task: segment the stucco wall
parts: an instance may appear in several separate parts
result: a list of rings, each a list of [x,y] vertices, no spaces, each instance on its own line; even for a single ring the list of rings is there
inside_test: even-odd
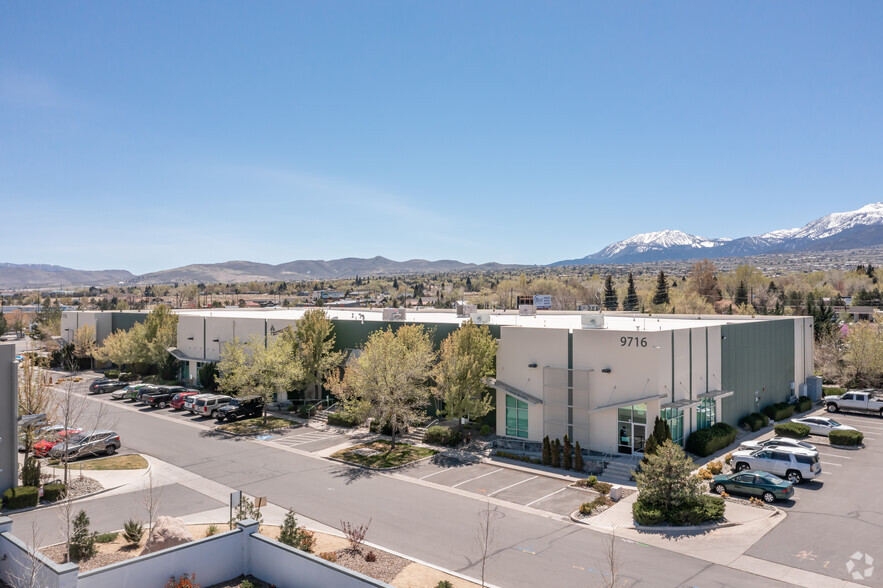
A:
[[[18,470],[17,453],[18,442],[17,405],[17,366],[15,362],[15,344],[0,344],[0,492],[17,485],[17,474]]]

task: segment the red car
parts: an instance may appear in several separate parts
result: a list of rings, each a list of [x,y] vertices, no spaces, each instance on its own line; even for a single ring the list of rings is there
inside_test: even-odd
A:
[[[188,391],[176,394],[169,403],[172,408],[176,410],[181,410],[187,397],[199,394],[199,392],[195,391]]]
[[[44,457],[48,454],[49,450],[66,437],[81,433],[83,429],[73,428],[71,429],[58,431],[47,438],[42,439],[35,442],[32,447],[33,454],[38,457]]]

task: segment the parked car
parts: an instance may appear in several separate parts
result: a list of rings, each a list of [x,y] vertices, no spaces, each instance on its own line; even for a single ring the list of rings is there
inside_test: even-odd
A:
[[[100,378],[95,380],[91,383],[89,387],[89,391],[93,393],[97,391],[98,387],[102,384],[112,381],[110,378]]]
[[[193,413],[194,405],[197,400],[215,395],[214,393],[203,393],[195,395],[190,395],[186,397],[184,402],[183,409]]]
[[[131,398],[130,395],[133,392],[150,385],[151,384],[145,384],[140,383],[136,384],[130,384],[122,389],[116,390],[111,394],[111,398],[117,400],[125,398]]]
[[[107,380],[109,381],[102,382],[94,386],[90,385],[90,391],[95,394],[102,394],[111,392],[125,388],[128,384],[126,382],[122,382],[118,380]]]
[[[226,405],[232,400],[230,396],[211,394],[203,398],[198,397],[193,404],[191,411],[195,414],[217,418],[220,408]]]
[[[848,411],[870,413],[877,414],[883,417],[883,398],[876,396],[874,390],[848,392],[839,396],[831,396],[825,397],[825,405],[828,412],[837,412],[841,410]]]
[[[762,441],[747,441],[740,444],[740,448],[754,450],[765,449],[772,449],[778,447],[785,447],[802,448],[814,452],[818,452],[816,447],[809,443],[796,439],[784,437],[776,437]]]
[[[715,476],[710,483],[710,489],[717,494],[724,492],[731,494],[739,494],[762,498],[766,503],[771,503],[777,500],[788,500],[794,493],[793,484],[765,471],[744,471],[723,475]]]
[[[264,400],[262,396],[253,395],[240,398],[234,398],[226,405],[218,409],[216,417],[217,421],[233,421],[238,418],[247,417],[255,417],[263,415],[264,405]]]
[[[146,394],[152,392],[157,391],[158,387],[157,385],[149,384],[131,391],[129,393],[126,397],[127,399],[135,401],[136,403],[142,401],[142,397]]]
[[[811,417],[795,418],[791,419],[791,422],[804,424],[810,427],[810,433],[815,435],[826,436],[833,430],[857,430],[856,428],[848,425],[844,425],[828,417],[823,417],[809,416]]]
[[[819,454],[803,449],[779,447],[775,449],[764,449],[756,451],[744,450],[738,450],[732,453],[733,468],[737,472],[748,470],[768,472],[782,477],[794,484],[798,484],[805,479],[813,479],[821,474],[821,466]]]
[[[66,430],[62,428],[47,435],[33,443],[32,448],[33,454],[38,457],[45,457],[54,446],[66,437],[77,435],[83,431],[79,428],[71,428]]]
[[[185,403],[186,399],[200,394],[200,392],[193,390],[187,390],[187,391],[176,393],[170,402],[171,407],[176,410],[180,410],[184,408]]]
[[[101,453],[112,456],[121,446],[120,437],[116,432],[106,430],[77,434],[58,443],[50,449],[48,455],[55,458],[62,459],[67,456],[68,461],[90,455]]]
[[[171,387],[160,387],[150,392],[145,393],[141,398],[143,403],[162,409],[169,405],[176,394],[186,391],[184,387],[177,386]]]

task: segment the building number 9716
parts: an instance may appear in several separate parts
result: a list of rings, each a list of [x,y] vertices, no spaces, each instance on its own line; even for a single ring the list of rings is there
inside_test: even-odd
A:
[[[647,337],[640,337],[624,336],[620,338],[620,345],[623,347],[647,347]]]

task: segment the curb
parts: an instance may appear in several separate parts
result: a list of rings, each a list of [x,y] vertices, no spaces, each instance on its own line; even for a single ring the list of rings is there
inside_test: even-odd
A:
[[[866,447],[863,443],[859,445],[852,446],[848,446],[832,444],[829,442],[828,446],[832,448],[837,449],[855,451],[862,449]]]
[[[577,482],[583,479],[572,476],[539,470],[506,461],[497,461],[500,460],[506,460],[507,458],[492,458],[484,456],[479,458],[479,463],[486,463],[526,473],[530,473],[573,483]]]

